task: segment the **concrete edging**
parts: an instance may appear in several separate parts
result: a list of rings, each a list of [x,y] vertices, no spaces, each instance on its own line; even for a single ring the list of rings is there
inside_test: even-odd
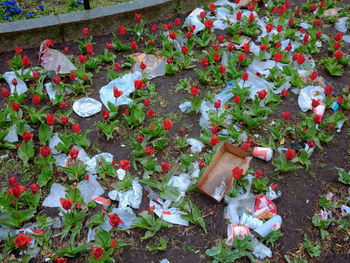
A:
[[[209,0],[134,0],[115,5],[70,13],[66,14],[55,15],[39,18],[0,24],[0,52],[13,51],[15,44],[25,49],[39,47],[40,43],[47,38],[52,39],[54,43],[58,43],[83,38],[82,29],[85,26],[89,27],[89,31],[92,36],[100,36],[116,32],[120,25],[125,25],[128,27],[134,26],[136,22],[134,14],[136,12],[141,13],[144,20],[148,22],[157,19],[166,19],[177,15],[177,8],[184,12],[189,12],[202,4],[210,2]]]

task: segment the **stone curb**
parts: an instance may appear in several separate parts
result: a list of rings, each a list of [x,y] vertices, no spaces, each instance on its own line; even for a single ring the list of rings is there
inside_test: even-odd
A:
[[[41,42],[48,38],[52,39],[54,43],[61,43],[67,41],[83,38],[82,30],[84,26],[88,26],[90,35],[95,36],[99,36],[117,32],[120,25],[125,25],[130,28],[136,24],[134,12],[141,13],[143,20],[148,22],[156,19],[159,20],[167,19],[172,17],[178,15],[177,9],[182,13],[188,12],[201,5],[210,2],[209,0],[135,0],[114,5],[65,14],[55,15],[39,18],[0,24],[0,52],[13,51],[16,44],[23,49],[34,48],[38,48]]]

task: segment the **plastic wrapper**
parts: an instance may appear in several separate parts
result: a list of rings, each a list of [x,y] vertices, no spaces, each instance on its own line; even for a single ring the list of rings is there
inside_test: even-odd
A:
[[[97,181],[95,177],[90,175],[89,178],[89,180],[84,180],[80,182],[79,183],[78,188],[80,191],[85,203],[88,203],[92,201],[94,199],[92,198],[94,195],[98,196],[102,195],[104,192],[103,188],[100,185]]]
[[[342,212],[342,216],[349,214],[350,214],[350,207],[346,206],[347,205],[342,205],[341,208]]]
[[[131,208],[127,207],[123,207],[125,208],[114,208],[110,214],[114,214],[115,213],[119,216],[123,223],[124,224],[119,224],[118,228],[127,229],[131,229],[132,222],[135,218],[136,220],[136,216]],[[109,217],[107,217],[105,222],[100,225],[102,229],[106,230],[108,232],[113,228],[110,224],[109,221]]]
[[[17,128],[16,124],[15,124],[9,129],[8,133],[4,139],[4,141],[8,141],[9,143],[13,143],[18,141]]]
[[[192,110],[192,105],[190,101],[185,101],[185,102],[179,105],[179,108],[181,112],[186,113],[190,113]]]
[[[59,143],[63,143],[62,142],[56,133],[55,135],[51,137],[49,144],[50,149],[52,154],[55,155],[59,154],[59,151],[55,148]]]
[[[256,206],[254,212],[254,216],[258,217],[260,219],[266,219],[270,218],[277,213],[277,208],[275,204],[269,199],[264,195],[260,196],[257,196]]]
[[[50,83],[46,83],[45,86],[47,92],[49,96],[50,100],[54,100],[56,96],[57,91],[57,87],[53,86],[51,82]],[[68,95],[69,94],[73,91],[69,88],[66,88],[65,91]]]
[[[191,172],[191,177],[194,178],[198,177],[200,173],[200,170],[198,162],[196,162],[195,161],[194,166],[192,173]]]
[[[338,121],[337,124],[337,133],[340,133],[342,128],[344,124],[344,120],[340,120],[342,121]]]
[[[190,138],[185,141],[190,145],[191,145],[191,149],[192,153],[199,153],[201,152],[203,147],[204,147],[204,144],[200,141],[196,139]]]
[[[182,219],[181,216],[187,214],[187,213],[181,211],[177,208],[173,207],[169,208],[167,202],[163,202],[161,199],[157,199],[157,202],[151,200],[149,205],[150,207],[154,206],[154,213],[165,221],[174,224],[188,226],[189,224],[188,220]]]
[[[164,58],[160,56],[153,55],[142,53],[136,53],[131,55],[132,57],[137,63],[134,64],[132,68],[132,72],[138,71],[141,72],[140,63],[143,62],[147,67],[142,71],[147,74],[147,79],[151,79],[156,78],[156,77],[165,75],[165,67],[166,63]]]
[[[253,238],[252,241],[253,247],[254,245],[253,255],[258,258],[262,260],[263,260],[267,257],[272,257],[272,253],[271,249],[266,246],[258,241],[256,238]]]
[[[142,199],[142,186],[138,183],[138,178],[134,178],[132,182],[132,186],[129,190],[124,192],[120,192],[116,190],[110,191],[108,194],[109,198],[116,201],[119,201],[119,208],[124,208],[128,206],[130,206],[134,208],[135,209],[139,209]]]
[[[16,235],[16,233],[17,233],[15,229],[12,229],[5,226],[1,226],[0,229],[0,240],[4,240],[9,236],[11,237]]]
[[[292,143],[290,147],[290,148],[295,150],[298,151],[302,149],[304,149],[305,146],[304,143],[297,141],[296,141]]]
[[[249,213],[253,211],[254,210],[255,202],[255,196],[251,194],[247,194],[249,195],[240,195],[234,198],[231,198],[227,196],[225,198],[225,202],[229,205],[225,208],[224,215],[225,218],[230,220],[231,224],[239,224],[239,215],[245,212]]]
[[[298,104],[301,110],[304,112],[308,111],[313,109],[312,104],[312,99],[317,100],[323,101],[325,97],[324,90],[325,89],[320,86],[308,86],[300,90],[298,100]]]
[[[158,262],[162,263],[170,263],[168,259],[163,259]]]
[[[67,160],[67,155],[65,154],[59,154],[55,155],[55,160],[56,158],[55,165],[59,167],[60,166],[64,167],[65,163],[66,158]]]
[[[91,98],[85,97],[87,98],[81,98],[74,102],[73,107],[73,111],[78,115],[81,117],[89,117],[98,113],[102,110],[102,104],[98,101],[92,98]]]
[[[102,87],[99,92],[102,103],[109,109],[108,104],[108,102],[110,102],[116,106],[124,105],[128,105],[133,101],[129,97],[130,94],[135,91],[134,80],[140,80],[142,79],[141,72],[137,71],[129,74],[125,74],[123,77],[115,79],[110,82],[105,86]],[[118,88],[119,91],[120,89],[123,93],[119,98],[115,98],[114,95],[113,90],[114,86]]]
[[[346,33],[347,31],[347,24],[346,26],[347,20],[350,18],[346,17],[343,17],[341,18],[338,19],[338,22],[335,23],[335,26],[336,30],[341,31],[339,32]]]
[[[184,27],[185,26],[195,25],[196,27],[193,33],[196,34],[204,29],[205,29],[205,25],[200,21],[199,17],[200,13],[204,11],[204,9],[198,8],[197,8],[193,10],[186,19],[184,23]]]
[[[184,196],[187,189],[191,183],[191,176],[185,173],[181,173],[179,176],[175,176],[171,177],[168,183],[168,185],[171,185],[178,188],[181,193],[181,196]]]
[[[280,229],[282,222],[282,218],[278,215],[276,215],[274,216],[256,229],[254,231],[260,235],[262,237],[264,237],[268,235],[273,231]]]
[[[59,217],[55,217],[54,219],[55,221],[52,226],[52,228],[57,229],[61,228],[62,227],[62,223]]]
[[[273,187],[269,187],[269,191],[266,193],[266,197],[270,200],[274,200],[278,198],[282,195],[281,191],[278,190],[277,193],[271,188]]]
[[[44,41],[40,46],[39,55],[38,53],[39,59],[39,65],[45,69],[46,70],[57,70],[58,66],[60,66],[60,71],[57,73],[62,74],[68,74],[72,71],[77,69],[64,54],[57,50],[51,49],[46,46],[46,41]]]
[[[66,188],[59,184],[55,183],[51,186],[49,195],[45,198],[42,204],[42,206],[49,207],[58,207],[62,208],[62,206],[60,202],[60,198],[65,198],[65,194]]]
[[[88,232],[87,239],[87,243],[88,243],[95,240],[95,229],[89,229]]]
[[[10,88],[11,92],[12,95],[15,91],[16,90],[18,95],[20,95],[24,93],[28,90],[26,85],[21,79],[16,76],[15,72],[11,71],[12,72],[7,72],[3,74],[3,77],[8,84]],[[12,83],[13,78],[14,79],[17,79],[17,86],[15,87]]]
[[[227,230],[227,235],[228,237],[225,243],[229,246],[233,246],[232,245],[234,238],[242,239],[246,236],[249,236],[250,234],[249,228],[247,226],[243,226],[239,225],[229,224]]]
[[[112,162],[113,160],[113,155],[109,153],[105,152],[96,155],[89,160],[85,163],[87,165],[86,170],[88,173],[95,174],[98,172],[98,162],[103,158],[108,162]]]
[[[343,39],[346,43],[350,43],[350,35],[345,35],[344,34]]]

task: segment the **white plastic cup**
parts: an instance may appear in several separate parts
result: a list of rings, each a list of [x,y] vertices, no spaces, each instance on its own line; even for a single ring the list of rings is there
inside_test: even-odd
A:
[[[270,161],[272,159],[273,151],[271,148],[259,147],[254,147],[253,152],[253,156],[260,159],[267,161]]]
[[[320,103],[318,106],[313,109],[313,112],[317,115],[322,119],[323,116],[326,108],[326,105],[324,103]]]
[[[278,215],[276,215],[274,216],[263,224],[254,230],[257,233],[262,237],[264,237],[270,234],[271,232],[279,229],[282,223],[282,218]]]

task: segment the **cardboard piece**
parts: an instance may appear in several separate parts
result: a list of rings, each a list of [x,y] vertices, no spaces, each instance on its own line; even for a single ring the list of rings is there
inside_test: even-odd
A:
[[[238,148],[227,142],[224,142],[222,146],[218,150],[212,159],[211,163],[209,165],[206,169],[197,185],[199,191],[218,202],[222,200],[233,185],[234,180],[232,176],[232,170],[237,166],[241,169],[243,169],[243,173],[246,173],[249,167],[249,163],[253,157],[246,157],[246,153],[242,150]]]

